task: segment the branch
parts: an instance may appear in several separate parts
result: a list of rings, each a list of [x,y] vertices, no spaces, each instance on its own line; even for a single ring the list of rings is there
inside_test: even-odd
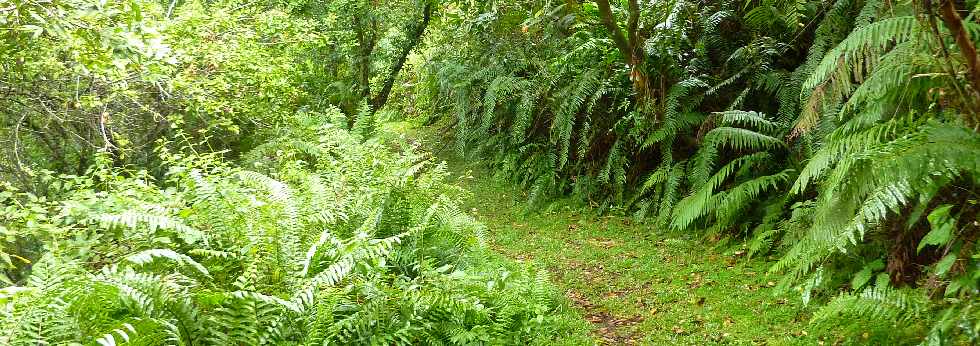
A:
[[[613,17],[611,10],[610,5],[608,0],[596,0],[599,10],[601,20],[603,24],[610,33],[611,37],[624,57],[627,63],[634,64],[635,55],[632,48]],[[631,3],[635,3],[634,0],[631,0]]]
[[[924,6],[930,30],[938,44],[943,57],[945,73],[955,78],[957,74],[949,50],[937,24],[937,17],[933,11],[933,5],[931,0],[924,0]],[[952,83],[954,89],[958,95],[966,101],[969,101],[967,93],[959,83]]]

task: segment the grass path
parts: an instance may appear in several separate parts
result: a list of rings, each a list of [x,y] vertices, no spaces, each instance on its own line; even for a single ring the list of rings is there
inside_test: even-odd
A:
[[[489,173],[476,166],[450,162],[450,167],[460,178],[461,184],[473,194],[465,206],[489,228],[488,241],[494,250],[517,261],[529,261],[550,271],[551,279],[594,327],[594,335],[599,343],[611,345],[647,344],[764,344],[775,345],[820,343],[806,332],[806,317],[794,301],[773,296],[773,278],[766,277],[767,261],[757,259],[746,259],[738,248],[717,249],[690,236],[660,234],[649,225],[633,223],[629,218],[613,216],[597,216],[561,201],[546,209],[527,213],[523,194],[512,186],[492,178]]]

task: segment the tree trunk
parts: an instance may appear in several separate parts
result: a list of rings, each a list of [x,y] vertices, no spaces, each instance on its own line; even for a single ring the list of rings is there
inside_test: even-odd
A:
[[[416,24],[409,34],[409,41],[402,49],[398,58],[392,67],[379,93],[372,99],[372,112],[375,112],[384,106],[388,100],[393,86],[411,51],[421,43],[424,34],[435,8],[432,2],[427,2],[423,10],[423,14],[420,22]]]
[[[944,24],[950,31],[962,55],[967,66],[967,78],[973,91],[971,95],[975,97],[980,94],[980,64],[977,51],[968,33],[965,28],[952,0],[942,0],[939,5],[939,12]]]
[[[636,0],[628,0],[628,7],[629,16],[627,20],[626,35],[622,32],[612,14],[610,5],[608,0],[596,0],[599,10],[600,18],[602,23],[610,33],[611,37],[624,58],[630,69],[630,79],[637,97],[637,103],[642,106],[650,99],[649,84],[649,78],[642,69],[644,58],[641,45],[643,40],[639,37],[638,29],[640,10]]]
[[[596,0],[599,10],[601,20],[603,24],[610,33],[611,37],[620,51],[627,63],[632,65],[635,59],[632,48],[613,17],[608,0]]]

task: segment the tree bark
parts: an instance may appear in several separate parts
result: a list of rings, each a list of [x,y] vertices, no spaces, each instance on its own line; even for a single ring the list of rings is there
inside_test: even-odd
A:
[[[372,113],[383,107],[388,101],[392,88],[411,51],[420,44],[435,8],[432,2],[427,2],[424,7],[422,17],[419,23],[416,24],[409,35],[409,41],[402,49],[399,56],[385,80],[379,93],[372,99]]]
[[[939,12],[944,24],[950,31],[964,59],[967,66],[967,77],[973,90],[972,96],[976,96],[980,91],[980,60],[976,48],[964,27],[961,19],[952,0],[942,0],[939,5]]]
[[[638,34],[638,28],[640,13],[639,4],[638,6],[637,0],[628,0],[628,6],[629,16],[627,22],[627,32],[629,45],[632,50],[633,57],[642,56],[640,49],[641,42]]]

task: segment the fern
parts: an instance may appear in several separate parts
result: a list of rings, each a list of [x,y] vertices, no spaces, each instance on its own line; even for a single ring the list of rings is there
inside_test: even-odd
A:
[[[732,161],[721,168],[698,190],[694,192],[689,196],[680,201],[674,209],[673,218],[671,223],[671,227],[677,229],[686,229],[693,221],[706,214],[714,193],[729,176],[734,172],[736,168],[742,168],[742,166],[750,167],[771,157],[768,153],[762,152],[744,156]],[[761,188],[770,185],[764,180],[749,186],[748,193],[754,192],[758,193]]]
[[[564,167],[567,162],[571,145],[573,129],[578,111],[585,105],[587,100],[600,89],[601,81],[597,72],[593,71],[588,71],[576,83],[564,89],[561,93],[560,103],[556,107],[556,114],[552,123],[551,132],[551,141],[558,146],[556,154],[558,158],[557,167],[560,169]]]
[[[813,91],[802,114],[795,127],[795,132],[804,132],[815,126],[820,114],[819,104],[824,98],[837,99],[845,98],[851,94],[851,84],[852,76],[859,81],[863,79],[865,71],[874,71],[881,57],[897,44],[901,44],[919,35],[918,25],[914,17],[910,16],[887,18],[859,28],[849,34],[847,38],[827,53],[802,85],[804,91]]]
[[[191,267],[199,273],[210,278],[210,274],[205,267],[188,256],[176,252],[168,249],[150,249],[138,252],[128,256],[124,259],[127,261],[138,266],[143,266],[153,262],[155,259],[164,259],[172,261],[179,265]]]
[[[107,228],[122,228],[134,230],[138,229],[141,225],[145,225],[151,232],[155,232],[159,230],[171,230],[175,231],[177,236],[187,244],[194,244],[202,241],[206,241],[203,232],[186,225],[178,219],[163,215],[158,215],[130,210],[117,214],[101,214],[96,217],[97,221]]]
[[[923,297],[914,291],[906,290],[898,290],[890,288],[886,285],[870,287],[857,293],[844,293],[833,299],[816,313],[812,321],[815,324],[826,324],[845,315],[852,315],[861,319],[867,319],[891,322],[909,323],[918,318],[925,312],[925,303]]]

